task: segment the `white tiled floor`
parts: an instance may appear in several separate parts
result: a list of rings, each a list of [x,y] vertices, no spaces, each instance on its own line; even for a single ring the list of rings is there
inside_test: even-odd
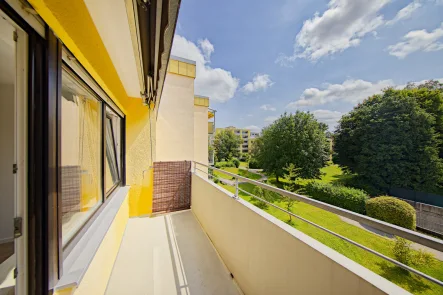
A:
[[[129,220],[107,289],[106,294],[111,295],[129,294],[133,295],[142,294],[180,294],[193,295],[202,294],[207,295],[214,294],[221,295],[240,294],[229,273],[220,260],[212,245],[191,211],[187,210],[151,218],[135,218]]]

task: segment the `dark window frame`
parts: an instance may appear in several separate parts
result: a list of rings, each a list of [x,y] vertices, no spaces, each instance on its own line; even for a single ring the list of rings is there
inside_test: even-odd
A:
[[[114,134],[114,128],[111,116],[107,114],[105,114],[104,130],[104,136],[106,136],[106,120],[108,119],[110,120],[111,128],[112,141],[113,145],[115,160],[117,167],[118,181],[115,183],[113,185],[108,191],[105,191],[105,199],[109,199],[107,198],[114,192],[117,187],[121,186],[122,181],[122,177],[123,171],[121,166],[121,160],[120,159],[120,163],[117,158],[117,151],[115,145],[116,142]],[[112,109],[111,110],[114,114],[118,116]],[[106,146],[105,148],[105,156],[106,158]],[[106,139],[105,137],[104,142],[106,145]],[[122,120],[122,119],[119,115],[120,121]],[[122,146],[120,142],[120,150]],[[122,132],[120,129],[120,135]],[[120,136],[120,141],[121,139],[121,135]],[[105,158],[103,159],[106,161]],[[104,189],[106,186],[105,184]],[[120,153],[122,152],[121,150]]]
[[[100,177],[101,175],[100,184],[101,203],[98,207],[86,220],[69,241],[64,245],[60,244],[63,253],[61,261],[63,261],[69,254],[85,233],[108,204],[118,187],[125,186],[123,175],[126,174],[124,158],[125,127],[126,115],[122,116],[119,114],[125,114],[117,106],[113,106],[107,103],[106,99],[113,101],[108,97],[104,98],[97,93],[71,66],[60,58],[62,65],[60,71],[60,76],[63,70],[68,71],[77,81],[79,83],[89,91],[100,104],[100,152]],[[110,190],[106,193],[105,186],[105,159],[106,155],[105,144],[105,128],[106,108],[108,108],[119,117],[121,122],[120,129],[121,134],[120,138],[121,154],[120,168],[121,174],[120,181]],[[106,95],[106,94],[103,90],[84,68],[81,64],[77,62],[76,66],[80,67],[84,73],[87,73],[87,78],[92,82]],[[62,223],[60,211],[60,213],[58,222],[61,228]],[[62,201],[62,196],[60,192],[59,199],[60,205]],[[62,233],[60,229],[60,241],[62,237]],[[61,113],[58,121],[61,123]],[[70,53],[66,48],[62,49]]]

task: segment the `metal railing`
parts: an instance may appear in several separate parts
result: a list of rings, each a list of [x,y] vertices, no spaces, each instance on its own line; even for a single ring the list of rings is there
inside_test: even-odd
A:
[[[238,199],[240,191],[289,215],[343,240],[396,265],[421,277],[438,285],[443,287],[443,282],[402,263],[376,251],[369,248],[306,219],[282,208],[268,201],[256,196],[249,192],[239,187],[239,181],[252,184],[265,189],[324,210],[370,226],[381,231],[406,239],[439,251],[443,251],[443,241],[432,237],[388,223],[363,215],[322,202],[313,199],[296,193],[291,192],[254,180],[213,167],[194,161],[194,171],[199,171],[206,174],[211,177],[218,177],[196,167],[199,165],[214,171],[218,171],[235,179],[234,181],[225,181],[225,183],[235,187],[234,198]]]

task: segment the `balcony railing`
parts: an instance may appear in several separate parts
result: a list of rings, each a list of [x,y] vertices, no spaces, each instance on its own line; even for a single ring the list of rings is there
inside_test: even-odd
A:
[[[226,175],[233,179],[224,182],[224,183],[235,187],[235,193],[230,196],[237,201],[243,201],[239,196],[240,191],[245,194],[264,203],[273,208],[278,210],[331,235],[338,238],[380,258],[401,268],[425,279],[442,287],[443,282],[431,276],[411,267],[389,257],[338,233],[332,231],[307,219],[256,196],[238,186],[239,182],[246,183],[274,192],[281,195],[316,207],[366,225],[383,232],[400,237],[404,238],[410,241],[420,244],[438,251],[443,252],[443,241],[432,237],[378,220],[315,200],[305,196],[287,191],[261,182],[252,180],[223,170],[211,167],[209,171],[213,170]],[[196,173],[204,173],[209,175],[209,177],[213,177],[212,173],[207,173],[207,166],[200,163],[195,163],[195,169]]]

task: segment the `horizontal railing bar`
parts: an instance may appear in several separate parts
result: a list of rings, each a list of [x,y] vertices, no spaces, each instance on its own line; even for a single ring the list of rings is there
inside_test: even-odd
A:
[[[214,167],[210,167],[204,164],[195,161],[196,164],[218,171],[236,178],[243,181],[286,196],[298,201],[309,204],[335,214],[346,217],[355,221],[360,222],[387,233],[404,238],[411,241],[418,243],[433,249],[443,252],[443,241],[433,237],[429,236],[407,229],[385,222],[360,214],[344,209],[325,203],[316,200],[305,196],[284,190],[273,186],[238,175]]]
[[[428,275],[406,265],[393,259],[378,252],[360,244],[350,239],[336,233],[328,229],[321,226],[293,213],[282,208],[274,204],[252,194],[240,188],[238,189],[252,197],[257,199],[275,208],[309,224],[326,232],[341,239],[346,241],[362,249],[375,255],[396,265],[404,269],[424,278],[428,280],[441,286],[443,286],[443,282]]]

